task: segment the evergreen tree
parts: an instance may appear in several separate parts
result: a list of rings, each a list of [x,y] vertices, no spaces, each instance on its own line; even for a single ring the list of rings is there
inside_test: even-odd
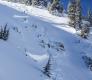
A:
[[[75,26],[76,30],[80,30],[82,27],[81,26],[82,22],[81,15],[82,17],[81,11],[81,7],[80,0],[76,0],[76,10],[75,17],[76,25]]]
[[[32,5],[34,6],[38,6],[47,7],[47,0],[32,0]]]
[[[32,5],[32,0],[26,0],[25,3],[31,5]]]
[[[7,23],[4,27],[3,25],[3,29],[1,25],[0,34],[0,39],[7,41],[6,40],[8,39],[9,35],[9,29],[7,29]]]
[[[84,21],[84,23],[82,25],[80,36],[83,38],[87,39],[90,31],[90,23],[88,21]]]
[[[43,73],[49,77],[52,77],[50,75],[52,74],[50,73],[51,67],[51,56],[50,56],[48,61],[45,67],[44,66],[44,70]]]
[[[68,17],[70,18],[69,25],[73,27],[77,30],[81,29],[82,20],[81,19],[81,9],[80,0],[70,0],[68,7]]]
[[[76,1],[74,0],[70,0],[68,6],[68,16],[70,20],[69,23],[70,26],[75,28],[76,23],[75,19],[76,9]]]
[[[88,20],[90,23],[90,27],[92,27],[92,12],[89,8],[88,11]]]
[[[60,0],[53,0],[53,3],[51,0],[51,6],[49,8],[49,12],[53,14],[53,13],[57,12],[62,14],[63,10],[63,6],[60,2]]]
[[[38,5],[38,1],[40,0],[32,0],[32,4],[33,6],[37,6]]]

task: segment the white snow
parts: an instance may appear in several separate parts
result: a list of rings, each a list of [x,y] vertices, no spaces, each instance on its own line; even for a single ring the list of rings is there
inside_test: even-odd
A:
[[[84,62],[82,58],[82,55],[87,55],[92,56],[91,51],[92,53],[92,48],[91,43],[89,40],[85,40],[76,35],[76,33],[75,29],[68,26],[68,22],[69,20],[67,16],[59,17],[51,15],[47,10],[43,9],[36,8],[31,6],[27,6],[23,4],[9,2],[1,0],[0,1],[0,26],[5,26],[3,25],[8,24],[9,29],[10,27],[10,32],[9,39],[6,41],[0,40],[0,80],[92,80],[92,72],[86,67]],[[49,56],[51,56],[51,68],[50,72],[52,73],[51,78],[49,78],[45,75],[43,73],[43,68],[46,64],[48,60]],[[64,46],[64,50],[62,50],[59,44],[63,44]]]
[[[35,60],[39,62],[42,61],[48,60],[48,55],[47,54],[39,55],[35,55],[28,52],[26,52],[26,54]]]

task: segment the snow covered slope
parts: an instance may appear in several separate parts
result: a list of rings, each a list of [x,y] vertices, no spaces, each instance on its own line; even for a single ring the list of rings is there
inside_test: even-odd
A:
[[[61,17],[57,17],[52,15],[46,10],[36,8],[22,4],[14,3],[9,2],[0,0],[0,26],[4,26],[6,23],[10,29],[10,33],[9,38],[7,41],[0,40],[0,80],[92,80],[92,73],[86,66],[82,58],[83,55],[87,55],[92,56],[91,51],[92,53],[92,47],[89,41],[84,40],[79,37],[75,34],[77,32],[72,28],[71,28],[67,25],[69,20],[68,20],[67,16]],[[43,66],[44,68],[49,58],[49,55],[51,58],[51,71],[50,69],[51,76],[50,78],[44,74],[43,73]],[[64,45],[62,48],[62,44]]]

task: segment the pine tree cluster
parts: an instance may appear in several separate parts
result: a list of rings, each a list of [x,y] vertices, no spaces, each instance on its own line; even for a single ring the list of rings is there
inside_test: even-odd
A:
[[[67,9],[68,13],[68,16],[70,20],[69,22],[69,26],[73,27],[77,30],[75,31],[79,31],[80,29],[80,34],[78,34],[82,37],[87,39],[88,35],[90,32],[90,28],[92,25],[92,14],[91,10],[88,11],[88,15],[87,15],[86,19],[83,19],[83,16],[81,10],[82,12],[81,3],[80,1],[82,0],[70,0],[68,7],[68,11]],[[86,22],[86,23],[85,24],[85,22]]]
[[[82,57],[87,67],[92,71],[92,59],[91,58],[87,56],[84,56]]]
[[[69,25],[70,26],[76,29],[76,32],[80,30],[80,33],[81,37],[86,38],[87,38],[89,33],[90,33],[90,27],[92,27],[92,12],[89,8],[87,17],[84,18],[83,14],[82,16],[81,0],[69,0],[68,9],[67,9],[69,20],[70,18]],[[19,2],[23,3],[37,7],[43,8],[43,7],[48,9],[49,12],[54,15],[58,16],[62,16],[63,13],[65,9],[64,8],[63,3],[62,5],[62,0],[7,0],[10,1]],[[88,21],[89,23],[87,25],[84,23],[82,22],[84,21]],[[88,35],[85,35],[86,34]]]
[[[9,1],[18,2],[23,3],[29,5],[35,6],[35,7],[48,8],[49,12],[53,14],[58,16],[60,13],[61,15],[64,9],[61,1],[59,0],[6,0]]]

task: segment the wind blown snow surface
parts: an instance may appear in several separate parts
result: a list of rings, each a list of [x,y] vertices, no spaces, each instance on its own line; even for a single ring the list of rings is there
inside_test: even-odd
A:
[[[68,26],[68,21],[70,20],[66,17],[68,16],[61,17],[57,17],[50,14],[49,13],[47,10],[43,9],[39,9],[31,6],[27,6],[23,4],[9,2],[0,0],[0,26],[5,26],[3,25],[7,24],[9,29],[10,29],[9,39],[6,41],[0,40],[0,80],[92,80],[92,73],[86,66],[82,58],[82,55],[87,55],[92,56],[91,51],[92,53],[92,48],[91,44],[89,40],[84,40],[77,36],[76,33],[75,29],[72,28]],[[50,78],[44,74],[43,73],[43,66],[44,68],[46,64],[48,61],[50,55],[51,57],[51,71],[50,69],[51,76]],[[64,45],[63,50],[60,45],[61,44],[63,44]]]

